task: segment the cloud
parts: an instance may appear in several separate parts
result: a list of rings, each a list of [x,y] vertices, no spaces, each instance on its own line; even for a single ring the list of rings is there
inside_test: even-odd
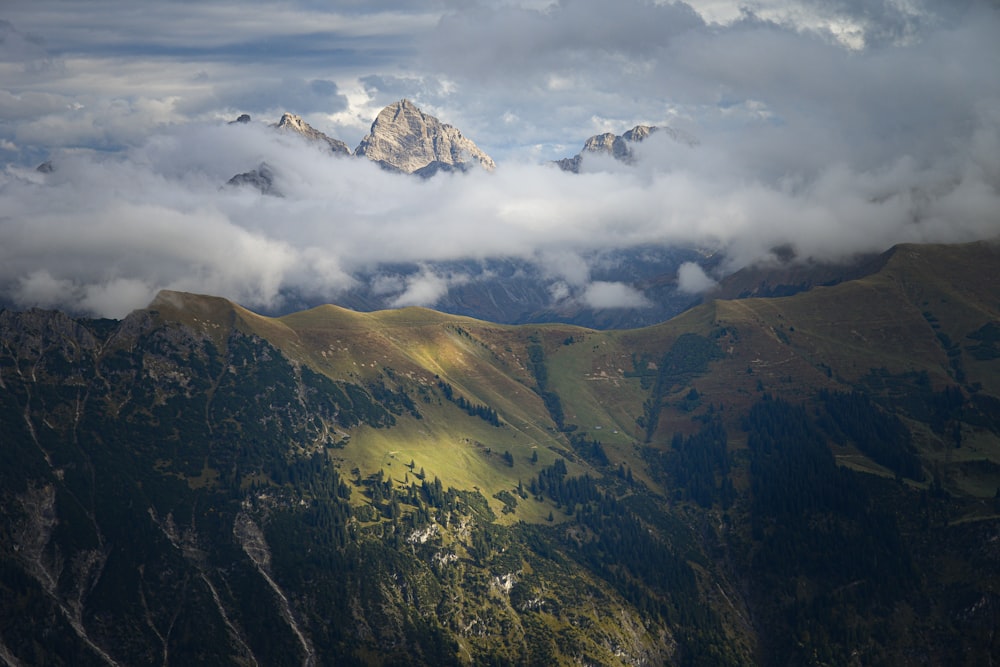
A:
[[[442,275],[427,267],[423,267],[418,274],[406,276],[402,281],[404,287],[402,293],[393,298],[390,302],[390,306],[395,308],[409,306],[415,306],[432,307],[447,293],[450,287],[463,284],[468,281],[468,277],[460,274]]]
[[[591,309],[645,308],[651,305],[648,299],[631,286],[618,282],[595,281],[587,286],[581,297],[581,302]]]
[[[254,307],[280,310],[286,300],[334,300],[366,275],[395,304],[433,305],[448,288],[474,276],[447,272],[434,263],[512,256],[533,264],[554,302],[637,303],[637,292],[599,272],[601,254],[617,248],[695,246],[724,255],[721,272],[768,258],[776,245],[792,248],[798,258],[838,259],[908,241],[966,241],[1000,234],[1000,48],[1000,12],[987,2],[756,2],[752,14],[733,2],[664,3],[632,1],[287,3],[277,12],[262,3],[151,3],[144,13],[119,12],[117,2],[72,3],[10,0],[0,33],[0,159],[9,161],[0,174],[0,300],[120,315],[163,287],[217,293]],[[382,105],[407,96],[498,158],[496,173],[441,174],[427,181],[384,172],[362,160],[331,157],[313,144],[266,128],[283,110],[301,114],[315,127],[356,147]],[[657,133],[637,147],[634,166],[589,156],[580,175],[563,174],[545,161],[575,154],[591,133],[624,131],[639,123],[670,125],[698,139],[694,146]],[[221,185],[264,161],[273,167],[281,199]],[[703,277],[692,264],[678,275],[679,287],[696,291]],[[255,115],[250,126],[224,124],[242,110]],[[411,275],[385,268],[399,263],[424,267]],[[55,171],[42,177],[33,168],[51,157]]]
[[[904,241],[963,241],[995,235],[1000,230],[996,120],[985,115],[975,142],[931,165],[906,157],[869,172],[838,163],[791,181],[746,180],[747,173],[726,166],[726,154],[711,144],[688,148],[668,141],[648,145],[633,168],[573,175],[547,165],[502,164],[495,173],[441,174],[429,181],[386,172],[364,159],[332,156],[297,136],[278,132],[264,125],[193,124],[172,128],[118,154],[70,152],[54,157],[55,172],[42,177],[8,170],[0,180],[6,210],[0,222],[0,288],[19,305],[62,305],[115,316],[142,305],[156,289],[166,288],[222,294],[253,307],[278,309],[289,292],[329,301],[356,284],[357,276],[390,264],[417,263],[424,267],[415,274],[382,274],[375,284],[396,305],[433,305],[448,288],[471,279],[461,272],[442,273],[430,263],[512,256],[536,264],[556,301],[572,297],[593,308],[645,306],[640,294],[625,284],[592,279],[603,251],[647,245],[694,245],[725,253],[727,271],[767,257],[775,245],[790,245],[801,258],[841,258]],[[282,198],[262,196],[251,188],[222,188],[227,179],[264,161],[272,166]],[[699,292],[704,274],[693,264],[681,269],[680,289]]]
[[[9,20],[0,20],[0,63],[12,63],[19,64],[29,71],[38,69],[48,64],[49,56],[42,39],[36,35],[20,31]]]
[[[718,283],[704,272],[701,266],[692,262],[685,262],[679,267],[677,279],[679,292],[690,294],[701,294],[713,288]]]

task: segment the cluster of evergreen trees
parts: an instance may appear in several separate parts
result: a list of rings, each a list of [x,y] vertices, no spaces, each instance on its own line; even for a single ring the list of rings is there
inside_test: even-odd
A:
[[[727,651],[718,619],[701,599],[695,575],[688,561],[689,556],[676,548],[666,526],[655,525],[656,517],[664,516],[662,507],[656,507],[648,517],[621,500],[588,474],[570,477],[564,459],[557,458],[552,465],[544,468],[529,482],[528,489],[537,499],[547,497],[586,530],[587,539],[566,539],[566,545],[587,567],[612,584],[626,599],[647,616],[668,622],[676,633],[682,662],[686,664],[728,664]]]
[[[586,437],[584,434],[573,434],[570,439],[572,445],[575,451],[592,464],[599,467],[609,466],[610,462],[602,443],[599,440]]]
[[[409,413],[413,417],[420,420],[422,417],[411,397],[403,390],[390,388],[382,380],[369,384],[368,389],[375,401],[396,415],[402,415],[404,411]]]
[[[529,492],[537,498],[548,496],[558,507],[565,506],[567,514],[572,514],[577,505],[604,500],[606,496],[598,487],[595,481],[587,474],[577,477],[568,477],[565,461],[561,458],[557,458],[552,465],[542,469],[537,476],[531,479],[528,486]]]
[[[550,390],[548,386],[548,374],[545,359],[544,350],[537,336],[532,335],[529,340],[531,341],[527,349],[529,369],[536,380],[536,391],[543,401],[553,421],[559,430],[566,430],[565,418],[560,398],[556,392]]]
[[[977,344],[966,348],[973,357],[978,360],[985,361],[1000,358],[1000,349],[997,348],[997,343],[1000,343],[1000,323],[993,321],[984,325],[974,332],[967,334],[966,337],[977,342]]]
[[[897,416],[881,410],[867,395],[860,392],[833,392],[824,389],[818,394],[829,417],[821,420],[821,424],[836,442],[842,444],[847,440],[853,441],[859,449],[878,463],[887,467],[898,475],[918,481],[924,480],[924,473],[909,431]]]
[[[711,419],[695,434],[686,437],[676,433],[671,440],[671,452],[666,463],[666,469],[680,499],[692,500],[704,508],[718,501],[724,509],[729,509],[735,498],[735,492],[730,475],[730,461],[726,431],[720,419]]]
[[[836,618],[864,619],[876,606],[890,604],[915,583],[911,562],[893,515],[881,507],[870,494],[860,474],[837,466],[823,433],[803,407],[766,396],[751,409],[743,421],[750,453],[750,542],[738,547],[751,564],[754,600],[761,601],[760,616],[770,627],[761,654],[770,664],[806,664],[818,659],[825,664],[845,664],[850,662],[861,638],[852,633],[851,626],[831,621]]]
[[[496,410],[486,405],[473,403],[460,395],[456,395],[453,388],[449,383],[439,380],[438,387],[446,399],[456,405],[465,412],[471,416],[477,417],[496,427],[500,427],[500,421],[499,416]]]
[[[679,336],[662,358],[656,372],[656,379],[649,397],[643,404],[643,414],[638,421],[638,425],[644,429],[646,443],[651,442],[659,425],[659,417],[667,395],[673,387],[687,381],[707,370],[709,362],[721,356],[721,352],[712,340],[693,333],[686,333]]]

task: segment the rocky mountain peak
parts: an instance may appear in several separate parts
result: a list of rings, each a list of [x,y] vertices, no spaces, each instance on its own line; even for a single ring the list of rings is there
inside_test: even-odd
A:
[[[261,162],[258,167],[249,171],[234,175],[227,183],[227,186],[234,187],[249,186],[259,191],[261,194],[281,197],[282,193],[275,185],[275,174],[272,168],[265,162]]]
[[[475,162],[487,170],[494,170],[495,161],[453,126],[442,123],[436,118],[423,112],[409,100],[403,99],[384,108],[373,122],[370,132],[361,142],[355,151],[355,155],[362,155],[391,169],[412,173],[432,163],[456,166],[464,163]]]
[[[333,153],[340,153],[348,155],[352,154],[351,149],[342,141],[332,138],[311,126],[298,115],[290,113],[284,113],[279,122],[275,125],[278,129],[297,133],[305,137],[310,140],[325,143]]]
[[[628,142],[640,142],[649,136],[660,128],[653,126],[639,125],[622,134],[622,139]],[[664,128],[667,132],[672,132],[671,128]]]
[[[295,131],[308,136],[319,134],[319,132],[313,128],[298,115],[285,112],[277,124],[278,129],[287,129]]]
[[[643,125],[638,125],[619,136],[609,132],[590,137],[585,143],[582,152],[571,158],[565,158],[555,162],[563,170],[578,173],[584,154],[589,153],[607,154],[622,162],[631,163],[634,159],[633,146],[657,132],[665,133],[673,139],[691,145],[697,143],[694,139],[672,128]]]

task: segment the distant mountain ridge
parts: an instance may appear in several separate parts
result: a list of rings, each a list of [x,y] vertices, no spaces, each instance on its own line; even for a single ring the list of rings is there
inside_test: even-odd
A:
[[[700,302],[701,296],[680,290],[678,275],[680,267],[691,261],[710,274],[723,262],[720,254],[696,246],[647,246],[600,249],[578,253],[589,267],[588,284],[572,286],[549,274],[532,259],[505,257],[383,264],[356,272],[352,286],[345,291],[309,297],[289,288],[280,296],[280,311],[315,306],[320,299],[360,310],[381,310],[408,302],[406,289],[425,272],[448,282],[448,287],[429,306],[451,313],[510,324],[537,322],[561,322],[602,329],[642,327],[661,322]],[[356,150],[316,129],[296,114],[286,113],[270,128],[303,137],[334,159],[364,157],[393,172],[429,179],[440,173],[462,174],[470,170],[493,169],[495,162],[455,128],[420,110],[412,101],[404,99],[383,108]],[[745,271],[723,281],[711,296],[740,297],[759,295],[787,295],[813,284],[834,284],[867,270],[851,258],[836,266],[797,261],[792,255],[777,252],[784,264]],[[625,163],[634,162],[638,145],[658,133],[682,144],[693,145],[694,140],[674,128],[639,125],[620,135],[605,133],[588,138],[579,154],[556,163],[564,170],[578,173],[587,156],[605,155]],[[282,197],[287,175],[272,162],[263,161],[229,178],[225,187],[251,189],[266,196]],[[594,283],[614,284],[623,293],[637,296],[629,306],[587,299],[586,290]],[[244,113],[230,124],[247,125],[252,119]],[[57,167],[47,162],[38,168],[46,173]]]
[[[307,139],[326,144],[334,154],[363,156],[391,171],[415,174],[427,178],[441,171],[467,171],[473,164],[491,172],[496,168],[496,162],[458,129],[424,112],[411,101],[405,98],[383,108],[377,115],[368,133],[353,151],[342,141],[313,128],[298,115],[285,112],[274,127],[299,134]],[[687,146],[695,146],[698,141],[686,133],[667,126],[638,125],[620,135],[609,132],[592,136],[586,140],[581,152],[572,157],[558,160],[554,163],[565,171],[578,173],[586,155],[605,154],[627,164],[634,162],[634,146],[657,132]],[[249,114],[243,114],[229,124],[246,123],[251,121]]]
[[[634,145],[643,141],[655,133],[660,133],[669,137],[675,141],[691,146],[697,143],[692,137],[673,128],[643,125],[638,125],[620,135],[609,132],[593,136],[587,139],[581,152],[572,157],[560,159],[554,163],[563,170],[578,174],[586,155],[606,154],[623,163],[630,164],[634,161]]]
[[[641,291],[649,299],[644,308],[591,307],[577,292],[553,300],[553,291],[563,291],[531,261],[500,257],[474,261],[436,262],[380,266],[357,276],[356,285],[336,298],[338,304],[362,310],[377,310],[392,307],[402,292],[387,292],[379,276],[393,275],[401,287],[424,268],[442,275],[460,274],[464,276],[432,305],[444,311],[505,323],[560,321],[601,328],[641,327],[664,320],[697,302],[697,297],[676,291],[676,271],[683,262],[696,261],[708,268],[714,261],[693,248],[638,248],[592,252],[588,257],[600,260],[590,276],[593,280],[624,284]],[[364,157],[391,171],[429,179],[440,173],[465,173],[472,169],[494,170],[497,163],[457,129],[420,110],[411,100],[404,99],[383,108],[354,152],[344,143],[313,128],[300,117],[287,112],[273,127],[298,134],[329,149],[334,157]],[[631,146],[658,131],[676,136],[672,129],[638,126],[620,136],[611,134],[599,135],[586,141],[585,152],[606,152],[628,162],[633,156]],[[266,162],[230,178],[227,186],[252,188],[266,195],[283,196],[277,184],[280,174]],[[316,304],[298,301],[295,294],[286,294],[286,301],[304,307]],[[250,122],[249,116],[242,115],[238,122]],[[575,157],[577,168],[583,157]]]
[[[496,166],[494,160],[457,129],[424,112],[409,100],[404,99],[383,108],[372,123],[370,130],[353,152],[344,141],[333,138],[314,128],[298,115],[286,112],[272,127],[283,131],[296,133],[311,141],[324,145],[335,155],[364,157],[391,171],[416,174],[427,179],[440,171],[465,171],[474,165],[492,171]],[[244,114],[229,124],[245,124],[251,121],[250,115]]]

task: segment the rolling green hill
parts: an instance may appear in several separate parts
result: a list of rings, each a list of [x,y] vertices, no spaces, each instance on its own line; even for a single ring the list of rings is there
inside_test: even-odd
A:
[[[505,326],[414,308],[363,314],[329,305],[277,318],[263,317],[218,297],[168,292],[120,322],[75,319],[49,311],[0,312],[0,657],[10,664],[981,664],[1000,658],[1000,564],[994,544],[1000,532],[1000,288],[989,278],[1000,264],[1000,245],[980,243],[958,246],[901,245],[882,257],[874,274],[784,297],[712,301],[654,327],[600,332],[566,325]]]

